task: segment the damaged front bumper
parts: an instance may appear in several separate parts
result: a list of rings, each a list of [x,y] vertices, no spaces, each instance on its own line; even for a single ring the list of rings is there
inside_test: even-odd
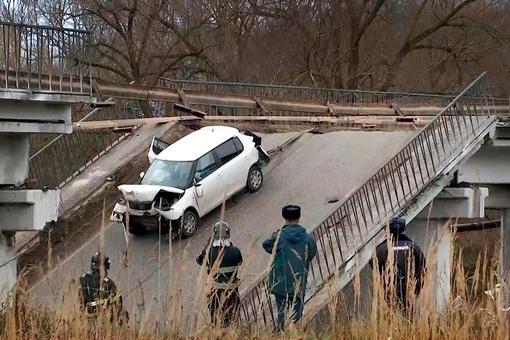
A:
[[[125,223],[125,216],[128,210],[126,204],[127,203],[122,197],[115,205],[112,212],[110,216],[110,221],[114,222]],[[152,217],[157,215],[158,213],[151,204],[148,210],[142,210],[131,208],[129,209],[129,213],[130,217],[134,216],[139,217]]]
[[[161,204],[164,212],[169,210],[170,219],[164,215],[162,216],[171,220],[180,218],[183,212],[177,212],[172,206],[181,198],[184,191],[181,189],[170,187],[146,185],[121,185],[117,188],[122,192],[123,196],[117,201],[110,216],[110,221],[122,223],[126,223],[126,214],[129,214],[129,221],[135,221],[138,223],[145,224],[143,220],[147,220],[147,224],[152,225],[155,218],[159,217],[159,211],[155,208]],[[158,197],[162,198],[158,201]]]
[[[138,210],[131,208],[129,210],[129,216],[130,220],[135,220],[138,222],[142,222],[144,218],[148,219],[152,219],[160,214],[166,219],[171,221],[178,220],[182,217],[183,211],[179,209],[170,208],[169,210],[160,210],[155,208],[151,206],[150,210]],[[125,224],[126,218],[126,214],[128,210],[126,206],[127,202],[123,199],[120,199],[115,205],[113,210],[110,216],[110,221]],[[153,224],[152,222],[148,221],[149,226]]]

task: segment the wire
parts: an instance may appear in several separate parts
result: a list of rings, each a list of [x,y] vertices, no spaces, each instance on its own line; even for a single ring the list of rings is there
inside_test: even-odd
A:
[[[2,268],[6,266],[12,262],[18,259],[20,257],[18,256],[14,256],[16,257],[12,258],[9,260],[1,264],[0,263],[0,268]]]

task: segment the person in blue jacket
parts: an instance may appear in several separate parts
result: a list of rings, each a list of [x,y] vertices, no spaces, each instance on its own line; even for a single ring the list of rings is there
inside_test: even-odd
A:
[[[296,322],[302,317],[304,296],[308,272],[311,260],[316,256],[316,244],[314,238],[299,224],[301,216],[301,207],[294,205],[288,205],[282,208],[282,216],[285,221],[285,225],[280,229],[275,232],[267,239],[262,244],[265,251],[274,256],[269,276],[269,290],[275,297],[278,314],[277,327],[277,331],[283,331],[285,320],[285,312],[287,308],[292,307],[293,311],[293,321]]]

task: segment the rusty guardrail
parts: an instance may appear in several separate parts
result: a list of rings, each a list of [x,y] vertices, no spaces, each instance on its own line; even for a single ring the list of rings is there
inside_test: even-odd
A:
[[[0,91],[9,91],[22,90],[33,92],[91,95],[92,91],[90,87],[84,87],[85,83],[92,83],[92,78],[89,49],[90,43],[90,32],[82,30],[44,26],[0,22],[0,49],[2,53],[0,64],[2,71],[3,78],[0,84]],[[56,84],[52,82],[49,88],[44,88],[43,83],[48,79],[56,79]],[[25,73],[30,78],[35,75],[33,81],[26,82],[21,79]],[[64,82],[65,76],[70,78],[69,84],[66,89]]]
[[[487,98],[483,97],[476,98],[471,95],[483,93],[483,73],[455,98],[403,148],[362,185],[355,190],[328,216],[310,231],[317,243],[318,249],[317,255],[311,264],[306,302],[315,295],[372,237],[382,230],[389,217],[400,211],[420,193],[453,160],[461,156],[465,146],[487,132],[489,126],[497,121],[488,110],[480,110],[481,105],[488,108]],[[253,328],[274,325],[276,321],[275,305],[268,289],[267,273],[263,273],[254,283],[243,292],[241,307],[242,319],[245,324]]]

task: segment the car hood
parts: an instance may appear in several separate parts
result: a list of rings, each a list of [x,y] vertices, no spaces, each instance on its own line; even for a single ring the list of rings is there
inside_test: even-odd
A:
[[[172,187],[165,186],[149,185],[121,185],[117,187],[122,193],[125,199],[130,201],[134,201],[143,202],[152,201],[158,192],[162,191],[175,193],[180,194],[184,193],[184,190]]]

